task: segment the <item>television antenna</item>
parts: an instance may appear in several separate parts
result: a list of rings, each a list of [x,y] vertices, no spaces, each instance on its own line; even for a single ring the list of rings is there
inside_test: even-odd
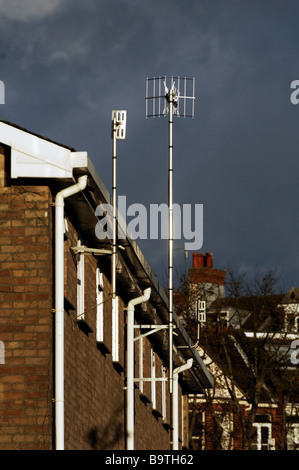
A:
[[[116,293],[116,141],[119,139],[125,140],[126,136],[126,124],[127,112],[124,110],[112,110],[112,143],[113,141],[112,150],[112,195],[113,217],[113,231],[112,254],[112,295],[114,300]]]
[[[146,118],[151,117],[158,117],[170,115],[170,91],[172,89],[173,101],[173,114],[175,114],[179,117],[189,117],[194,118],[195,84],[195,78],[190,78],[177,76],[177,77],[172,76],[171,79],[170,89],[166,86],[166,76],[159,76],[161,77],[147,78],[146,85]]]
[[[168,225],[169,229],[168,252],[168,281],[169,303],[169,393],[173,394],[173,116],[194,118],[195,85],[195,78],[191,78],[176,76],[171,76],[170,87],[168,88],[166,81],[166,76],[160,76],[146,79],[146,118],[153,117],[169,116],[169,149],[168,156],[169,160],[168,181],[168,202],[169,220]]]

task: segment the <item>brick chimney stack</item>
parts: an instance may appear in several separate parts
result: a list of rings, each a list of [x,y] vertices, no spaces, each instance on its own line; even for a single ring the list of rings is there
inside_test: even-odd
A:
[[[216,288],[219,293],[218,295],[222,297],[224,296],[224,289],[226,273],[224,270],[220,270],[213,268],[213,253],[192,253],[193,262],[192,266],[189,270],[190,281],[195,284],[204,283]]]

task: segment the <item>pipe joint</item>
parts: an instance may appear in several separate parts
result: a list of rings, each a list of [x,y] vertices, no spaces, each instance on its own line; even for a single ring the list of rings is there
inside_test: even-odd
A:
[[[193,359],[191,358],[189,359],[188,359],[186,363],[181,366],[177,367],[173,372],[173,375],[177,375],[191,368],[193,364]]]
[[[128,304],[128,309],[129,309],[141,303],[148,301],[150,297],[151,292],[151,288],[146,288],[148,289],[145,289],[142,296],[135,298],[130,300]]]

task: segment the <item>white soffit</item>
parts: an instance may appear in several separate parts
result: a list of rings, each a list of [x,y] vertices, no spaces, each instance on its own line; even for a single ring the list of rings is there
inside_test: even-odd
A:
[[[68,149],[34,135],[5,123],[0,122],[0,142],[11,147],[11,178],[26,177],[36,177],[41,178],[45,177],[62,178],[72,178],[73,174],[72,167],[72,152]]]

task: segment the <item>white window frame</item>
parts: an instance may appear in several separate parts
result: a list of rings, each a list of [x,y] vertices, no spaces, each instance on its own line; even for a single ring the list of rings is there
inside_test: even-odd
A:
[[[299,331],[299,315],[290,312],[285,315],[285,331],[288,333],[298,333]]]
[[[162,379],[162,420],[166,421],[167,417],[167,404],[166,385],[166,368],[164,364],[162,364],[162,375],[161,373]]]
[[[222,324],[224,321],[224,326],[229,326],[229,310],[221,310],[220,313],[220,320]]]
[[[96,306],[97,304],[96,311],[96,341],[99,342],[103,342],[104,340],[104,316],[103,295],[103,291],[104,287],[103,280],[103,274],[98,266],[97,265],[96,272]]]
[[[287,435],[287,449],[290,450],[298,450],[299,446],[299,423],[291,423],[289,426],[289,427]]]
[[[139,378],[142,379],[143,377],[143,338],[142,336],[139,340]],[[144,384],[143,380],[140,380],[139,383],[139,389],[142,394],[144,390],[143,382]]]
[[[206,413],[204,410],[200,410],[198,416],[202,417],[201,418],[201,422],[202,428],[200,431],[200,435],[192,435],[190,440],[200,442],[200,446],[201,450],[205,450],[206,442],[205,430],[206,420]]]
[[[77,320],[84,320],[85,300],[85,292],[84,269],[84,253],[78,253],[77,270]],[[79,247],[81,246],[81,242],[79,239],[77,245]]]
[[[268,441],[267,446],[269,450],[270,446],[270,445],[272,437],[272,423],[257,422],[252,425],[257,429],[257,441],[253,444],[256,444],[257,447],[256,450],[263,450],[263,446],[266,445],[262,443],[262,428],[268,428]]]
[[[284,324],[285,332],[288,333],[298,333],[299,331],[299,304],[289,304],[287,305],[281,305],[282,308],[283,306],[284,312]]]
[[[118,363],[119,361],[119,307],[119,300],[117,295],[115,298],[112,298],[112,361]]]
[[[151,400],[153,409],[156,409],[157,404],[156,403],[156,379],[155,381],[156,375],[156,356],[155,352],[153,348],[151,348]]]

